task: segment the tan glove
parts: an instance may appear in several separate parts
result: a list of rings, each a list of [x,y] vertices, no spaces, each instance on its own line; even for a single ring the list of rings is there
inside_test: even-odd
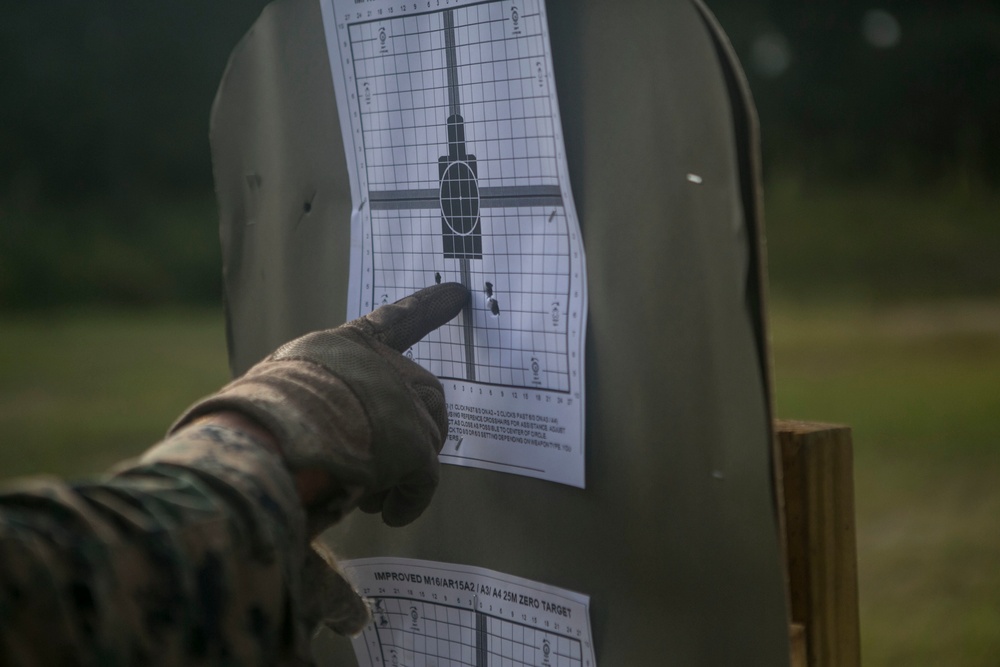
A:
[[[447,411],[442,386],[434,376],[401,354],[430,332],[454,318],[470,299],[466,288],[455,283],[433,286],[335,329],[308,334],[285,345],[217,393],[196,403],[170,428],[170,435],[202,416],[231,411],[246,415],[274,434],[286,464],[294,475],[320,473],[325,487],[306,508],[309,540],[355,507],[381,513],[385,523],[397,527],[413,521],[428,506],[439,479],[437,455],[448,433]],[[296,618],[308,635],[320,624],[348,636],[361,631],[371,619],[368,605],[341,573],[333,554],[316,541],[306,551],[298,582],[292,586],[297,592]]]
[[[454,283],[432,286],[335,329],[308,334],[285,345],[217,393],[195,404],[171,427],[171,433],[200,416],[233,409],[254,419],[276,436],[285,459],[293,473],[315,469],[329,474],[330,486],[307,510],[311,538],[358,505],[368,512],[381,512],[384,522],[392,527],[410,523],[426,509],[439,480],[437,455],[447,435],[448,421],[442,386],[433,375],[401,354],[429,333],[455,317],[469,300],[469,293],[462,285]]]

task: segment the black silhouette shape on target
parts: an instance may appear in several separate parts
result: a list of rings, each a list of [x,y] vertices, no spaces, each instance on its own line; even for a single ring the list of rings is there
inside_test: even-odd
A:
[[[480,220],[480,201],[476,157],[468,153],[466,148],[464,118],[456,113],[448,118],[448,137],[449,155],[439,157],[440,195],[444,257],[450,259],[482,259],[482,238]]]

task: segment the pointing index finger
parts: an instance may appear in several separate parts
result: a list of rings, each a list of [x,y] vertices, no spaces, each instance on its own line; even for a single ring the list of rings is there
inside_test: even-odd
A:
[[[428,334],[457,316],[469,301],[471,293],[459,283],[444,283],[420,290],[392,304],[383,306],[369,314],[353,321],[347,325],[359,329],[368,335],[400,352],[404,351],[418,342]]]

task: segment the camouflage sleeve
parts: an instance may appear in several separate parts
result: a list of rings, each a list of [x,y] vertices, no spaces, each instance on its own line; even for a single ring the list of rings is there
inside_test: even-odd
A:
[[[290,476],[281,461],[259,443],[239,431],[211,425],[193,425],[162,442],[143,457],[98,482],[70,484],[47,478],[26,481],[0,494],[0,665],[200,665],[204,664],[257,665],[295,664],[306,642],[294,620],[305,541],[305,519]]]

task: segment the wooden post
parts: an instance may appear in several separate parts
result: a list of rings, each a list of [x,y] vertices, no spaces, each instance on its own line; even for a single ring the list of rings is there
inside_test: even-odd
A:
[[[786,533],[785,540],[791,610],[793,661],[796,665],[796,647],[801,655],[803,640],[795,637],[795,625],[802,625],[808,667],[858,667],[860,663],[860,629],[859,625],[852,444],[850,428],[842,426],[779,420],[775,425],[781,462],[779,483],[784,505],[782,509]]]
[[[809,667],[805,635],[805,629],[802,624],[793,622],[790,626],[790,642],[791,654],[790,667]]]

